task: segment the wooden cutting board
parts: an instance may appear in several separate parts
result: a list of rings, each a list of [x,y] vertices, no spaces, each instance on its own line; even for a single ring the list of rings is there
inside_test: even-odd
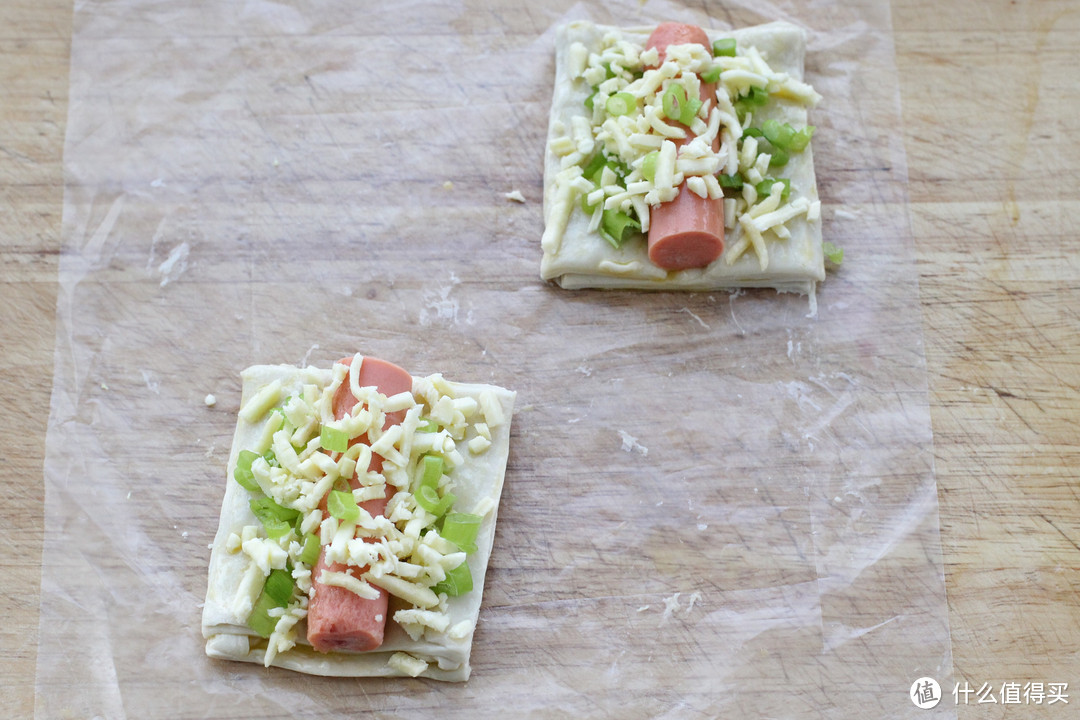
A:
[[[1080,613],[1077,594],[1080,521],[1076,495],[1080,380],[1077,266],[1072,228],[1079,187],[1080,146],[1070,140],[1080,124],[1080,96],[1073,81],[1073,39],[1080,30],[1080,12],[1070,1],[1027,4],[957,0],[944,15],[932,2],[905,0],[892,5],[910,180],[910,212],[919,254],[920,288],[932,404],[936,467],[956,678],[976,686],[1014,681],[1072,682],[1080,672]],[[10,499],[0,515],[5,525],[4,584],[0,605],[9,620],[1,630],[0,681],[13,716],[29,716],[33,712],[41,538],[41,468],[51,383],[57,265],[63,185],[61,162],[66,105],[71,6],[59,0],[15,1],[0,7],[0,180],[6,212],[0,214],[0,329],[0,410],[11,437],[1,456],[9,463]],[[960,717],[1003,717],[1006,709],[1002,705],[960,708]],[[1030,717],[1050,717],[1050,708],[1026,709]]]

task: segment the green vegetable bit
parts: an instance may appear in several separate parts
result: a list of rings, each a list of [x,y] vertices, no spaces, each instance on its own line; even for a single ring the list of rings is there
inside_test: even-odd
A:
[[[466,513],[454,512],[446,515],[443,522],[443,526],[441,534],[443,538],[455,544],[458,548],[467,553],[475,552],[478,548],[475,542],[482,520],[482,516]]]
[[[732,57],[736,57],[737,44],[735,38],[725,38],[714,41],[713,46],[713,56],[718,57],[723,56]]]
[[[470,570],[467,561],[446,573],[446,578],[430,588],[436,593],[445,593],[451,597],[456,597],[473,590],[473,582]]]
[[[809,125],[794,133],[791,140],[789,149],[793,151],[800,152],[804,150],[808,145],[815,131],[815,127]]]
[[[610,116],[616,117],[631,114],[636,108],[636,99],[630,93],[624,92],[619,92],[609,97],[606,102],[605,109]]]
[[[352,492],[348,491],[331,490],[328,495],[327,504],[327,508],[330,514],[337,519],[349,522],[356,522],[360,516],[359,507]]]
[[[718,65],[716,65],[711,68],[700,75],[700,80],[705,83],[715,83],[719,81],[723,69]]]
[[[417,432],[430,433],[438,432],[439,427],[437,422],[428,418],[421,418],[421,423],[417,428]]]
[[[780,183],[784,186],[781,195],[781,201],[786,201],[790,195],[790,179],[786,178],[776,179],[767,177],[755,186],[756,190],[760,198],[767,197],[770,193],[772,188],[775,183]]]
[[[440,499],[438,492],[434,487],[427,485],[421,485],[414,494],[417,504],[426,511],[437,517],[441,517],[450,509],[457,498],[454,494],[448,493]]]
[[[787,151],[776,146],[771,154],[769,165],[771,167],[782,167],[790,160],[789,155]]]
[[[320,445],[325,449],[334,452],[344,452],[348,449],[349,437],[345,431],[326,426],[322,426],[320,434]]]
[[[640,231],[641,226],[638,220],[623,212],[613,209],[603,211],[600,229],[600,233],[618,250],[632,235]]]
[[[249,450],[242,450],[238,455],[236,467],[234,471],[234,479],[244,488],[253,492],[261,492],[260,488],[254,477],[251,467],[253,461],[260,456]]]
[[[659,151],[654,150],[646,154],[642,160],[641,171],[644,178],[650,182],[654,182],[657,163],[659,155]]]
[[[321,545],[318,537],[312,533],[308,533],[304,535],[304,545],[299,558],[302,563],[313,566],[317,562],[319,555]]]
[[[831,242],[825,241],[823,244],[823,250],[825,258],[835,265],[839,265],[842,263],[844,256],[844,250]]]
[[[777,148],[788,149],[791,145],[795,132],[794,128],[789,123],[781,123],[775,119],[768,119],[763,122],[761,127],[764,137]]]
[[[265,527],[269,523],[284,523],[288,526],[300,515],[299,511],[281,506],[269,497],[263,496],[249,500],[249,506],[252,512]]]
[[[763,137],[763,132],[760,128],[754,127],[746,127],[742,133],[743,137],[753,137],[758,138]]]
[[[269,616],[269,611],[275,608],[282,608],[287,606],[292,597],[295,585],[293,578],[287,571],[276,569],[271,571],[264,584],[263,589],[248,618],[247,625],[260,636],[268,639],[277,625],[278,618]]]
[[[670,119],[677,120],[688,126],[696,116],[702,105],[702,101],[698,98],[688,99],[686,89],[680,83],[672,83],[665,92],[662,98],[662,104],[665,116]]]
[[[421,473],[419,486],[437,489],[443,473],[444,467],[444,462],[441,457],[432,455],[424,455],[420,464]]]
[[[743,186],[743,177],[739,174],[730,175],[726,174],[719,174],[717,177],[720,187],[726,189],[741,190]]]

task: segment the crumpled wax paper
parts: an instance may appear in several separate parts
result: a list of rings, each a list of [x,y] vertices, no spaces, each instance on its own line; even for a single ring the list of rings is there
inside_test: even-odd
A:
[[[609,3],[416,2],[83,0],[75,5],[54,392],[47,435],[38,704],[40,718],[327,718],[372,711],[379,717],[891,717],[952,717],[948,701],[929,713],[915,707],[907,693],[926,674],[950,688],[951,662],[915,263],[906,206],[907,181],[888,5],[825,2]],[[519,392],[508,471],[468,683],[312,677],[205,658],[200,630],[201,607],[244,366],[260,363],[328,363],[358,351],[460,381],[497,383]],[[806,77],[826,99],[811,113],[825,237],[846,250],[846,260],[818,290],[816,318],[806,297],[763,291],[728,293],[567,292],[540,281],[541,173],[558,24],[577,18],[631,26],[671,19],[732,28],[786,18],[810,33]]]

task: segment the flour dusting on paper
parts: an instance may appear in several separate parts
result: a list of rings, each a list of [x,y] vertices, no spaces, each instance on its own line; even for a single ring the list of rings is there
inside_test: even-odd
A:
[[[190,247],[186,241],[171,250],[169,255],[158,267],[158,271],[162,277],[160,284],[162,288],[185,272],[188,266],[188,260]]]

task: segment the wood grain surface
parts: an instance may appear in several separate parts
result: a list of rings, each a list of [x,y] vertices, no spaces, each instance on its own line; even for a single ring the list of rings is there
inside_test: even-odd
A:
[[[910,181],[910,214],[918,252],[921,303],[930,386],[940,513],[956,680],[975,686],[1013,681],[1070,682],[1071,707],[960,706],[959,718],[1067,717],[1080,702],[1080,507],[1077,496],[1080,404],[1080,264],[1075,255],[1075,211],[1080,193],[1080,85],[1075,79],[1080,6],[1067,0],[1028,3],[1005,0],[955,0],[947,6],[927,0],[896,0],[892,12]],[[63,194],[62,166],[72,9],[70,0],[7,0],[0,4],[0,367],[0,409],[5,441],[0,447],[7,488],[2,508],[0,610],[0,691],[7,717],[33,716],[42,526],[42,463],[53,368],[57,263]]]

